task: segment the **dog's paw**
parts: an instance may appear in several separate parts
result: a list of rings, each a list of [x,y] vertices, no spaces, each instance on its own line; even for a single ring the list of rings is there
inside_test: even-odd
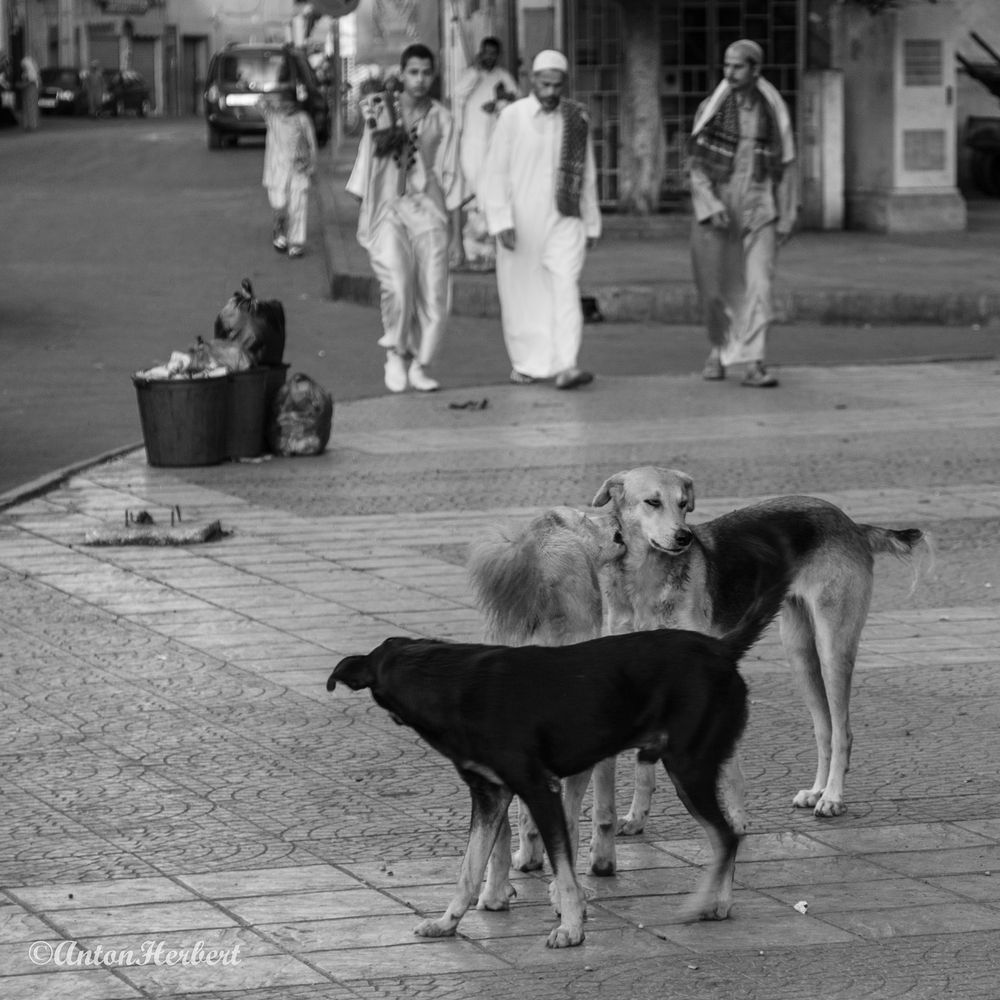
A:
[[[796,808],[814,808],[819,801],[822,795],[822,789],[802,789],[793,796],[793,806]]]
[[[827,798],[824,794],[816,803],[814,809],[814,815],[820,818],[829,818],[841,815],[847,811],[847,805],[840,799]]]
[[[575,928],[561,924],[550,933],[546,942],[546,946],[550,948],[564,948],[577,946],[583,943],[585,937],[582,925]]]
[[[589,853],[589,862],[590,870],[594,875],[602,877],[612,877],[616,872],[616,854],[614,836],[614,826],[609,824],[600,824],[599,826],[595,826]]]
[[[525,850],[519,849],[512,857],[511,863],[513,868],[518,871],[527,872],[539,870],[543,867],[543,853],[540,851]]]
[[[636,815],[630,812],[619,825],[618,830],[618,834],[624,836],[633,836],[642,833],[644,829],[646,819],[648,814]]]
[[[414,934],[418,936],[430,938],[437,938],[454,936],[456,932],[457,924],[443,918],[437,919],[428,919],[423,921],[414,928]]]
[[[516,890],[513,885],[508,883],[505,888],[498,893],[492,893],[485,891],[481,894],[477,902],[476,908],[480,910],[495,911],[504,911],[510,909],[510,902],[517,894]]]
[[[710,900],[695,898],[681,908],[681,919],[686,922],[711,921],[719,921],[729,918],[732,902],[719,899]]]
[[[613,877],[616,873],[616,862],[614,858],[599,857],[591,854],[590,863],[590,870],[593,875],[600,877]]]

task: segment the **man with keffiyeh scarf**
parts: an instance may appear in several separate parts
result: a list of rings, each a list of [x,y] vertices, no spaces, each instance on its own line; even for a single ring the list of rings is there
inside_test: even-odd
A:
[[[536,56],[532,65],[532,93],[506,107],[500,114],[487,157],[483,192],[485,213],[490,234],[497,237],[497,279],[503,335],[512,366],[510,381],[519,385],[552,379],[558,389],[572,389],[591,383],[594,375],[578,366],[583,324],[579,284],[586,250],[601,234],[601,218],[597,199],[596,170],[587,114],[583,106],[563,96],[569,64],[563,53],[547,49]]]
[[[764,52],[756,42],[741,39],[725,50],[724,79],[697,112],[691,138],[689,167],[694,220],[692,235],[692,261],[711,348],[702,376],[710,381],[724,379],[727,365],[746,364],[743,386],[772,387],[779,383],[764,365],[767,330],[773,318],[772,285],[778,247],[791,236],[797,213],[798,183],[793,135],[787,107],[775,88],[759,74]]]

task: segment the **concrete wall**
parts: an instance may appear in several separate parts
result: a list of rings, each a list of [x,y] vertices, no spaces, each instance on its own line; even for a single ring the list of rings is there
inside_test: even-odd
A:
[[[896,20],[890,15],[875,17],[863,13],[843,16],[839,63],[844,73],[845,153],[845,183],[849,190],[872,190],[893,186],[893,157],[892,124],[894,116],[894,64],[885,54],[892,51]]]

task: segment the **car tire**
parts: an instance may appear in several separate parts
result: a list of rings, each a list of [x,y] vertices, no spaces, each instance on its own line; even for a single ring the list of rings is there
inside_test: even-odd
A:
[[[215,127],[209,124],[208,129],[208,148],[211,150],[221,150],[223,147],[223,134]]]

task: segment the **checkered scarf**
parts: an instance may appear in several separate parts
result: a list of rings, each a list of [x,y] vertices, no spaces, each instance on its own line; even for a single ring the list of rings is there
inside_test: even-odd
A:
[[[712,180],[718,182],[727,180],[733,172],[740,133],[739,100],[724,81],[697,115],[690,145],[691,161]],[[762,113],[758,114],[758,133],[755,138],[753,154],[753,179],[759,182],[770,178],[777,183],[781,178],[785,165],[794,159],[794,147],[787,111],[781,98],[770,84],[760,78],[757,89],[761,100]]]
[[[589,121],[584,105],[564,98],[560,103],[563,119],[563,132],[556,186],[557,210],[564,216],[580,218],[581,214],[580,205],[586,156]]]

